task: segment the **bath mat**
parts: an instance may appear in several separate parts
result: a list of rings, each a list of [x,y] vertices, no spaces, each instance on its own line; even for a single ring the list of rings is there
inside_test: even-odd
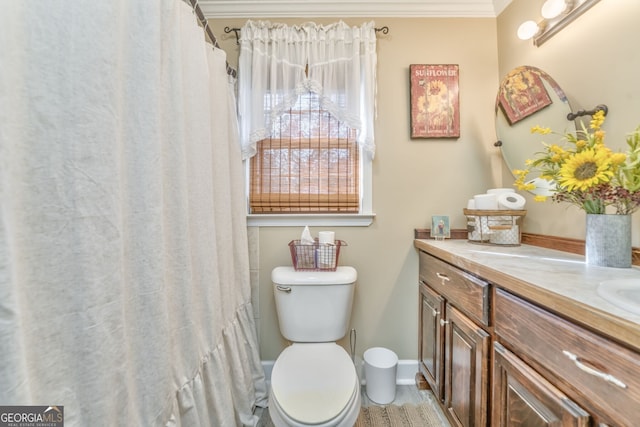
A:
[[[413,404],[378,406],[368,406],[362,408],[354,427],[440,427],[443,425],[441,420],[433,407],[430,403],[422,403],[417,405]],[[268,411],[265,411],[264,424],[265,427],[274,427],[268,415]]]
[[[428,403],[423,403],[418,405],[410,404],[405,404],[401,406],[394,405],[382,406],[373,406],[363,407],[354,427],[402,427],[406,426],[411,427],[442,427],[442,422],[432,405]]]

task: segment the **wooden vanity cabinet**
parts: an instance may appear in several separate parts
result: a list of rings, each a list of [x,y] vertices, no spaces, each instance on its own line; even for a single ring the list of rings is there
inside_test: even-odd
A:
[[[640,427],[640,353],[636,348],[614,339],[604,331],[587,327],[576,319],[583,307],[567,298],[554,302],[555,311],[535,299],[535,286],[514,279],[498,270],[474,263],[457,254],[450,255],[437,248],[442,257],[436,257],[419,247],[419,319],[419,370],[433,391],[453,426],[511,427]],[[525,289],[530,296],[526,299],[518,295],[518,289]],[[590,317],[598,313],[589,312]]]
[[[496,426],[603,426],[635,427],[640,426],[640,354],[502,289],[497,289],[495,299],[495,329],[497,342],[495,346],[494,392],[493,421]],[[511,420],[510,414],[524,414],[527,410],[547,417],[546,422],[531,423]],[[520,389],[518,399],[514,397]]]
[[[453,425],[468,427],[488,426],[489,376],[491,336],[489,332],[489,284],[424,252],[420,252],[419,365],[420,369]]]

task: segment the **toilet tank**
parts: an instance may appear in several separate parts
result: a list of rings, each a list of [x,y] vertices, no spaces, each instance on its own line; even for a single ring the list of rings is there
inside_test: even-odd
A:
[[[338,266],[335,271],[295,271],[293,267],[276,267],[272,272],[272,280],[280,332],[288,340],[294,342],[331,342],[339,340],[346,335],[349,326],[357,273],[353,267],[345,266]]]

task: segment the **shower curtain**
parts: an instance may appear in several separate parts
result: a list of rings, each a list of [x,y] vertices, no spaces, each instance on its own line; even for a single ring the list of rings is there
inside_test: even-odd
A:
[[[207,44],[190,6],[179,0],[112,0],[106,1],[36,0],[6,2],[0,15],[0,289],[0,405],[63,405],[66,426],[222,426],[255,425],[254,406],[266,406],[266,389],[258,352],[250,289],[242,162],[238,140],[233,83],[225,72],[225,53]]]

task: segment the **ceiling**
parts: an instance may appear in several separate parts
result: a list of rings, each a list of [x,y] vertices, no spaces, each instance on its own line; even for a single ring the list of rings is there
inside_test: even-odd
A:
[[[283,18],[292,17],[338,17],[342,18],[351,17],[496,17],[512,0],[383,0],[197,0],[206,18],[268,18],[279,17]]]

